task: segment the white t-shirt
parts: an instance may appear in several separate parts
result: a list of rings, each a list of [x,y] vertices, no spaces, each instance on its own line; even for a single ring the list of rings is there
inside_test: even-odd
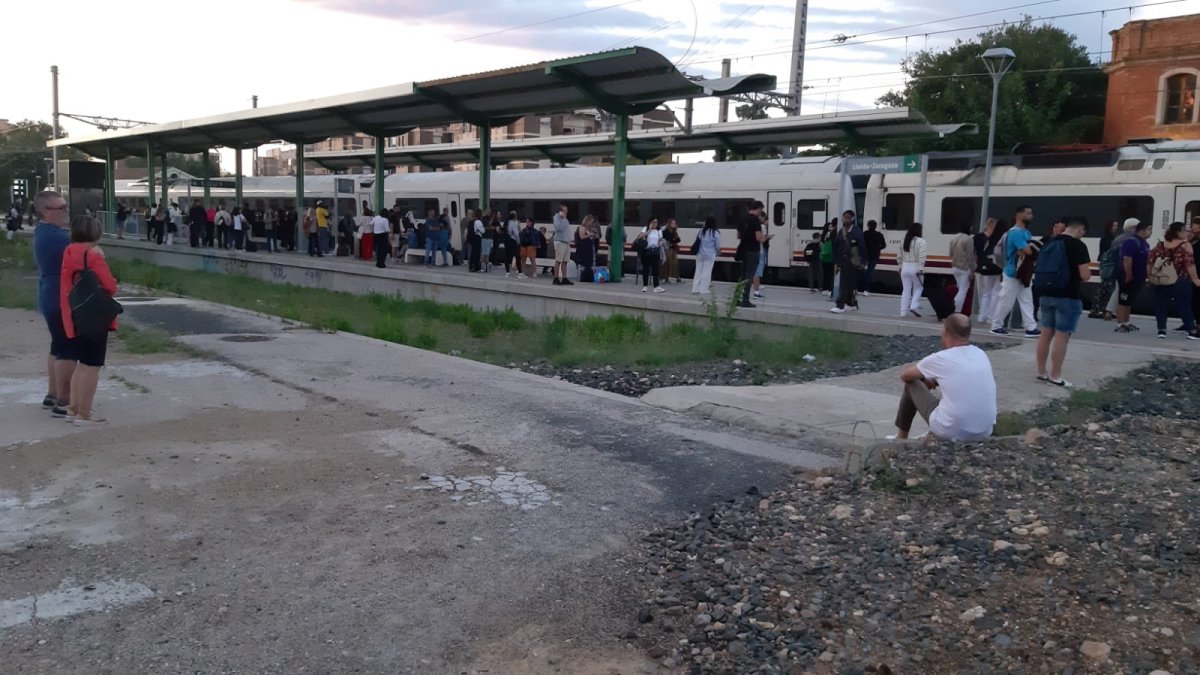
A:
[[[371,220],[372,234],[386,234],[390,232],[390,225],[387,219],[380,215],[376,215]]]
[[[651,230],[645,227],[642,232],[646,233],[647,247],[649,249],[659,248],[662,238],[661,230]]]
[[[942,392],[941,402],[930,416],[929,422],[932,433],[940,438],[951,440],[975,440],[990,437],[997,415],[997,389],[990,361],[982,350],[971,344],[941,351],[927,356],[916,365],[927,379],[935,379]]]
[[[235,231],[243,231],[245,223],[245,219],[243,215],[239,213],[234,218],[233,227]]]
[[[473,229],[475,234],[481,236],[485,233],[485,227],[482,221],[478,219],[476,219],[473,224]]]

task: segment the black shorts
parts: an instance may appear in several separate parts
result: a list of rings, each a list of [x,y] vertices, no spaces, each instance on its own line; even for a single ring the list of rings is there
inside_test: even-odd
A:
[[[1142,288],[1145,282],[1141,281],[1131,282],[1127,283],[1123,281],[1123,277],[1118,277],[1118,305],[1122,307],[1131,307],[1132,303],[1136,299]]]
[[[60,312],[43,313],[44,319],[51,336],[50,355],[59,360],[78,360],[73,341],[67,337]]]
[[[74,348],[79,362],[82,365],[99,368],[105,365],[108,338],[107,333],[101,339],[92,339],[80,337],[73,339]]]

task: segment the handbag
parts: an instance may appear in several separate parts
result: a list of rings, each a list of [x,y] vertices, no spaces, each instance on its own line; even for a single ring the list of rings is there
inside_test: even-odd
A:
[[[105,337],[112,323],[119,314],[123,313],[123,307],[104,290],[97,275],[88,266],[88,251],[84,251],[83,268],[76,276],[68,297],[72,319],[76,335],[85,339],[98,340]]]
[[[701,243],[699,234],[698,233],[689,250],[690,255],[694,256],[698,255]]]
[[[638,253],[642,253],[647,249],[648,243],[646,239],[642,237],[639,237],[633,242],[632,247],[633,250]]]
[[[1168,250],[1163,246],[1163,253],[1157,258],[1152,266],[1148,276],[1149,283],[1154,286],[1174,286],[1178,281],[1178,273],[1173,263],[1174,251]]]

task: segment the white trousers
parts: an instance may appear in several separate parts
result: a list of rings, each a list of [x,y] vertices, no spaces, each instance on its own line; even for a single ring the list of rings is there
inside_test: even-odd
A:
[[[1018,279],[1003,275],[997,306],[992,318],[992,330],[1003,328],[1008,317],[1012,310],[1014,301],[1018,302],[1024,324],[1025,330],[1034,330],[1037,325],[1034,318],[1032,289],[1023,285]]]
[[[711,277],[715,263],[715,259],[707,259],[697,258],[692,287],[692,293],[708,294],[710,289]]]
[[[957,288],[956,294],[954,299],[955,307],[955,312],[962,313],[967,295],[970,289],[970,285],[972,274],[971,270],[961,270],[953,267],[952,272]],[[978,302],[978,297],[975,301]]]
[[[903,262],[901,269],[902,292],[900,310],[901,316],[905,316],[911,311],[919,311],[921,298],[923,294],[923,283],[918,274],[920,268],[918,264],[913,262]]]
[[[984,323],[990,323],[995,311],[999,297],[1002,275],[978,275],[976,290],[976,304],[979,310],[979,322]]]

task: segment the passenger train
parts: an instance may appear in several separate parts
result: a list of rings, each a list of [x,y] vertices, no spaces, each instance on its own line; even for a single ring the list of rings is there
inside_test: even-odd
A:
[[[1156,240],[1170,222],[1200,215],[1200,143],[1148,141],[1115,148],[1023,149],[995,159],[989,210],[993,216],[1010,222],[1019,204],[1033,207],[1035,236],[1045,235],[1055,217],[1081,215],[1091,224],[1086,241],[1095,261],[1104,224],[1132,217],[1153,223]],[[799,157],[791,159],[637,166],[627,168],[626,228],[642,227],[652,217],[678,219],[685,250],[708,215],[715,218],[723,233],[721,261],[731,276],[736,239],[735,229],[753,199],[766,203],[772,240],[767,261],[769,278],[786,280],[806,265],[802,250],[839,211],[840,157]],[[920,174],[897,174],[853,177],[853,207],[862,222],[877,220],[888,244],[878,270],[894,275],[905,229],[915,220],[925,223],[929,273],[949,273],[948,241],[965,224],[979,222],[985,156],[980,152],[930,154],[924,214],[918,213]],[[493,171],[491,207],[532,216],[539,225],[550,225],[557,204],[566,203],[573,224],[589,213],[606,225],[611,219],[612,170],[608,167]],[[456,224],[465,210],[478,207],[478,177],[475,171],[388,175],[385,184],[385,206],[423,216],[426,210],[447,208]],[[323,199],[343,214],[373,202],[373,175],[324,175],[305,177],[306,206]],[[242,198],[254,208],[288,205],[294,201],[294,177],[245,177]],[[118,181],[117,196],[128,206],[146,204],[145,181]],[[176,181],[170,188],[170,198],[182,202],[202,196],[202,189]],[[224,178],[212,191],[212,200],[233,206],[232,179]],[[454,245],[461,246],[461,228],[454,227]],[[334,199],[335,184],[344,190]]]

